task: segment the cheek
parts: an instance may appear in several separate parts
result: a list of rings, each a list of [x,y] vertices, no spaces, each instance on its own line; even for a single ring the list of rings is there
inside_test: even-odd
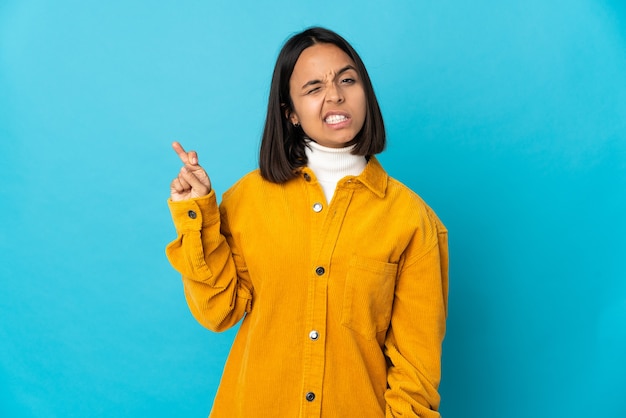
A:
[[[313,98],[306,98],[306,100],[302,100],[298,105],[294,104],[294,106],[301,120],[313,120],[318,119],[320,112],[321,105],[321,101]]]
[[[367,101],[364,89],[360,88],[361,89],[354,89],[351,93],[349,100],[352,104],[354,110],[358,110],[365,111],[367,107]]]
[[[364,90],[361,90],[360,93],[362,105],[362,109],[365,111],[367,107],[367,101],[366,96]]]
[[[367,112],[367,101],[364,92],[361,95],[360,100],[361,106],[360,104],[361,118],[364,120],[366,116]]]

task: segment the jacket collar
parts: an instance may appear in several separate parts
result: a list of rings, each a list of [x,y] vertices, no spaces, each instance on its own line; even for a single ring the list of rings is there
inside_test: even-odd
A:
[[[351,183],[360,182],[378,197],[383,198],[385,197],[389,177],[378,160],[375,156],[370,156],[366,166],[362,173],[355,177],[349,176],[339,181],[338,185],[346,185],[346,183]],[[315,173],[309,167],[305,166],[297,169],[297,173],[302,173],[310,178],[316,178]]]
[[[388,175],[383,168],[378,160],[375,156],[370,156],[368,163],[363,171],[363,172],[355,178],[363,184],[379,197],[383,198],[386,192],[388,181]]]

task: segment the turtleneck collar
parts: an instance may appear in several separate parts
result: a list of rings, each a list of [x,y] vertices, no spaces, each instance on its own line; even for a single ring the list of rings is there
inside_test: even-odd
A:
[[[367,163],[365,157],[351,154],[354,145],[342,148],[332,148],[323,146],[313,141],[307,141],[305,150],[308,161],[308,166],[314,173],[322,187],[328,203],[330,202],[334,193],[337,182],[344,177],[349,176],[358,176],[364,169]]]

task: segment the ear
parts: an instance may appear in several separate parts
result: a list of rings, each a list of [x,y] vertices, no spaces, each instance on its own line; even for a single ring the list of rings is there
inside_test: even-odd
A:
[[[285,114],[285,118],[289,120],[292,124],[292,125],[297,126],[299,125],[299,119],[296,113],[287,108],[284,109]]]
[[[285,118],[289,120],[295,127],[299,126],[299,119],[296,113],[291,110],[285,103],[281,103],[281,109],[283,110]]]

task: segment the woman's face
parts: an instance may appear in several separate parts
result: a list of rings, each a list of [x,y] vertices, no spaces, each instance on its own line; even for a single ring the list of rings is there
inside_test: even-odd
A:
[[[290,81],[290,94],[294,110],[288,115],[292,124],[300,124],[307,137],[326,147],[339,148],[350,145],[363,126],[366,115],[366,99],[363,85],[352,59],[338,47],[332,44],[315,44],[302,52],[295,65]]]

